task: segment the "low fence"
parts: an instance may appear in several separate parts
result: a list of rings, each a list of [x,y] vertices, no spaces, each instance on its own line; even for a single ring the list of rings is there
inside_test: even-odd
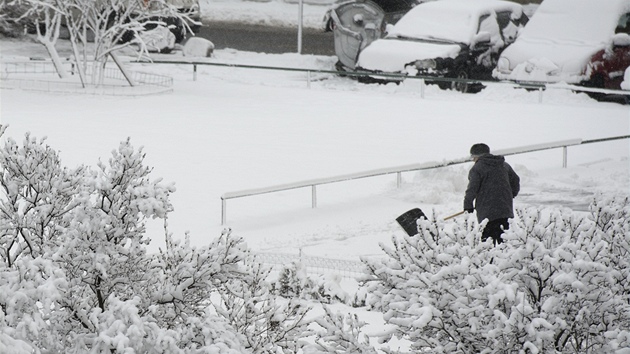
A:
[[[363,274],[364,264],[358,261],[355,261],[307,256],[302,254],[298,255],[279,253],[256,253],[254,258],[261,263],[273,266],[287,266],[293,263],[298,263],[305,268],[308,273],[317,274],[333,273],[342,277],[354,279]]]
[[[87,90],[81,86],[77,87],[77,83],[36,79],[29,80],[22,78],[10,79],[9,75],[21,74],[46,73],[50,74],[55,73],[52,62],[39,59],[24,62],[2,63],[0,83],[2,87],[49,91],[55,91],[85,93],[105,93],[113,95],[119,95],[142,94],[142,90],[136,86],[132,88],[128,85],[106,85],[92,86]],[[425,98],[425,90],[427,83],[436,83],[440,82],[491,85],[503,85],[509,87],[539,91],[539,103],[543,101],[544,92],[548,90],[569,90],[580,92],[599,93],[621,97],[625,96],[630,101],[630,90],[614,90],[594,88],[564,84],[548,84],[518,83],[503,81],[489,81],[454,78],[439,78],[427,76],[412,76],[397,74],[380,73],[376,76],[382,79],[388,79],[397,81],[408,80],[419,80],[421,97]],[[334,70],[266,66],[211,62],[186,61],[178,60],[156,60],[152,61],[132,61],[129,63],[161,64],[192,66],[193,81],[197,80],[198,66],[209,66],[293,72],[302,72],[306,74],[306,86],[310,88],[313,74],[327,74],[339,76],[360,77],[374,76],[374,73],[364,72],[342,72]],[[146,93],[154,93],[171,92],[173,83],[172,78],[167,76],[147,73],[133,72],[133,78],[145,88],[153,88]],[[108,68],[106,73],[107,77],[112,79],[123,80],[122,74],[118,69]],[[71,66],[69,72],[74,73],[74,64],[67,59],[63,64]],[[7,82],[12,82],[15,84],[7,86]]]
[[[135,87],[129,84],[124,74],[116,67],[108,67],[103,70],[103,77],[107,80],[101,84],[82,83],[77,73],[77,66],[72,61],[64,61],[63,65],[72,77],[66,79],[48,78],[58,74],[52,62],[47,60],[29,60],[31,61],[0,62],[0,87],[59,93],[74,93],[119,96],[134,96],[172,92],[173,79],[168,76],[136,71],[128,72]],[[88,69],[87,77],[91,81],[91,76]]]
[[[574,85],[562,84],[552,84],[520,83],[504,81],[489,81],[468,79],[452,78],[445,78],[426,76],[411,76],[399,74],[381,73],[377,75],[373,73],[359,71],[351,72],[331,70],[266,66],[211,62],[181,61],[176,60],[172,61],[156,60],[154,61],[138,61],[138,63],[168,64],[177,65],[192,66],[193,81],[197,81],[197,74],[198,66],[210,66],[249,69],[269,70],[293,72],[302,72],[306,73],[306,84],[307,88],[311,87],[312,74],[326,74],[339,75],[358,78],[376,76],[381,79],[388,79],[393,81],[412,80],[419,80],[421,97],[425,98],[425,88],[427,83],[436,83],[441,82],[492,85],[502,85],[510,87],[538,91],[539,100],[542,104],[544,92],[547,90],[569,90],[579,92],[598,93],[622,97],[626,96],[627,100],[630,100],[630,90],[615,90],[595,88]]]
[[[221,197],[221,222],[224,226],[227,221],[227,200],[283,191],[300,188],[311,187],[311,202],[312,208],[317,208],[317,186],[327,184],[386,175],[395,173],[397,176],[397,187],[400,188],[402,179],[402,173],[407,172],[433,169],[466,163],[471,161],[470,157],[467,157],[448,161],[436,163],[422,163],[378,169],[349,174],[277,185],[260,188],[228,192],[224,193]],[[625,139],[629,139],[630,135],[626,135],[599,139],[586,140],[578,139],[574,139],[541,144],[531,145],[507,149],[497,150],[493,151],[494,154],[506,156],[560,148],[563,148],[563,158],[562,167],[567,168],[568,152],[568,147],[573,146],[617,140]]]

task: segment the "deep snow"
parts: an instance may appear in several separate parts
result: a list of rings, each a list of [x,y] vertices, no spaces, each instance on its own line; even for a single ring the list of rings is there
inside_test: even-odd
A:
[[[498,83],[475,95],[464,95],[428,86],[422,99],[418,82],[409,81],[401,85],[371,86],[326,74],[313,74],[309,89],[304,73],[201,66],[194,82],[191,66],[133,64],[131,69],[170,75],[175,79],[173,93],[148,96],[122,97],[46,93],[9,89],[1,90],[0,122],[10,126],[6,135],[20,141],[27,131],[48,141],[69,167],[79,164],[95,165],[97,159],[107,160],[120,141],[129,137],[136,147],[144,146],[147,165],[154,167],[153,177],[176,183],[177,191],[172,198],[175,208],[168,222],[169,230],[181,238],[189,230],[193,244],[201,245],[218,236],[225,226],[244,237],[253,251],[287,253],[352,260],[364,255],[381,255],[378,242],[389,242],[391,235],[404,232],[394,222],[395,217],[414,206],[442,217],[461,210],[469,164],[421,172],[405,172],[403,188],[397,189],[395,174],[317,187],[317,209],[311,209],[311,190],[307,188],[227,201],[227,225],[221,225],[221,195],[226,192],[358,172],[378,168],[465,157],[472,143],[485,142],[495,150],[575,138],[594,139],[630,134],[630,110],[627,106],[593,101],[585,95],[561,90],[548,90],[539,104],[539,93],[516,90]],[[630,195],[630,140],[585,145],[568,149],[569,168],[563,170],[561,149],[507,157],[522,179],[522,194],[514,200],[517,208],[528,206],[559,206],[585,211],[591,197],[599,191],[621,195]],[[297,17],[297,5],[281,2],[204,1],[201,6],[205,19],[292,25]],[[215,50],[213,62],[332,70],[336,57],[289,54],[276,55],[225,50]],[[46,57],[42,45],[1,39],[0,54],[3,62],[32,57]],[[319,26],[327,6],[304,5],[307,26]],[[162,224],[150,224],[153,251],[162,245]],[[59,44],[63,56],[70,55],[64,43]],[[178,58],[180,52],[155,58]]]

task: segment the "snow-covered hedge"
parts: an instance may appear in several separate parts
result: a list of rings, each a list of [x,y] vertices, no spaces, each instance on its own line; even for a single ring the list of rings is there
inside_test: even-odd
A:
[[[276,353],[295,353],[301,344],[298,340],[306,331],[308,306],[301,299],[286,299],[272,294],[272,286],[265,281],[269,271],[254,261],[243,241],[228,230],[206,246],[199,248],[191,247],[187,238],[182,242],[176,241],[165,229],[166,249],[155,255],[146,253],[145,221],[149,218],[166,219],[171,207],[169,196],[175,189],[173,185],[149,178],[150,169],[143,165],[144,153],[132,147],[129,140],[122,142],[107,164],[100,162],[95,170],[84,166],[72,170],[62,167],[57,152],[28,134],[21,145],[8,138],[0,153],[0,353]],[[0,127],[0,137],[6,128]]]
[[[369,269],[365,284],[366,303],[372,308],[383,312],[385,320],[392,328],[388,335],[410,340],[414,352],[453,353],[630,353],[630,206],[627,197],[593,202],[590,217],[577,215],[568,210],[540,210],[535,208],[518,210],[518,216],[504,236],[506,242],[494,248],[491,243],[480,243],[481,227],[472,219],[457,222],[449,232],[442,221],[421,220],[418,234],[413,237],[394,237],[392,246],[381,245],[388,257],[383,261],[364,260]]]
[[[56,151],[27,134],[21,145],[9,138],[0,149],[0,353],[267,353],[282,354],[353,353],[374,354],[380,351],[362,329],[365,324],[357,315],[333,313],[330,303],[349,301],[332,287],[307,278],[300,265],[291,265],[272,281],[271,271],[253,258],[242,239],[227,231],[203,247],[192,247],[187,236],[178,241],[168,232],[166,220],[172,208],[169,198],[175,186],[148,178],[151,170],[143,164],[144,152],[133,148],[129,140],[123,141],[107,163],[99,162],[95,169],[83,166],[73,169],[64,168]],[[479,242],[482,227],[472,217],[447,226],[443,221],[423,220],[415,237],[394,237],[391,246],[381,245],[387,257],[382,260],[364,260],[366,276],[361,299],[370,310],[381,311],[390,331],[379,340],[384,342],[393,335],[410,342],[414,353],[630,353],[630,205],[628,199],[602,199],[594,201],[590,217],[564,210],[521,209],[504,238],[506,242],[495,248]],[[166,247],[157,254],[146,253],[145,221],[149,218],[164,219]]]

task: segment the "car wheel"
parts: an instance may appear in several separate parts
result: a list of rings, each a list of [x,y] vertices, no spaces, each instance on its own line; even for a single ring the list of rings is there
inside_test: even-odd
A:
[[[601,75],[596,75],[592,77],[587,81],[583,83],[583,86],[593,88],[604,88],[605,83],[604,82],[604,77]],[[605,98],[605,94],[597,92],[590,92],[586,91],[587,95],[593,99],[597,100],[601,100]]]
[[[339,76],[344,77],[345,77],[349,76],[344,73],[350,71],[341,61],[337,61],[335,64],[335,68],[337,72],[338,70]]]
[[[451,89],[454,90],[464,93],[469,93],[470,91],[470,83],[462,81],[452,81],[451,84]],[[455,79],[462,80],[466,80],[470,79],[470,77],[468,73],[465,69],[461,69],[457,71],[457,76],[456,74]]]
[[[441,90],[446,90],[451,89],[452,82],[450,81],[437,81],[435,82]]]

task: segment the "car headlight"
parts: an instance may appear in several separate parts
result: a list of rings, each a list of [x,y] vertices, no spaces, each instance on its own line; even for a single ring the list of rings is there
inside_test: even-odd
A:
[[[505,73],[509,73],[510,71],[510,60],[503,56],[499,58],[497,64],[497,70],[500,72]]]
[[[416,68],[421,69],[435,69],[436,67],[436,61],[433,59],[423,59],[421,60],[416,60],[414,64]]]

